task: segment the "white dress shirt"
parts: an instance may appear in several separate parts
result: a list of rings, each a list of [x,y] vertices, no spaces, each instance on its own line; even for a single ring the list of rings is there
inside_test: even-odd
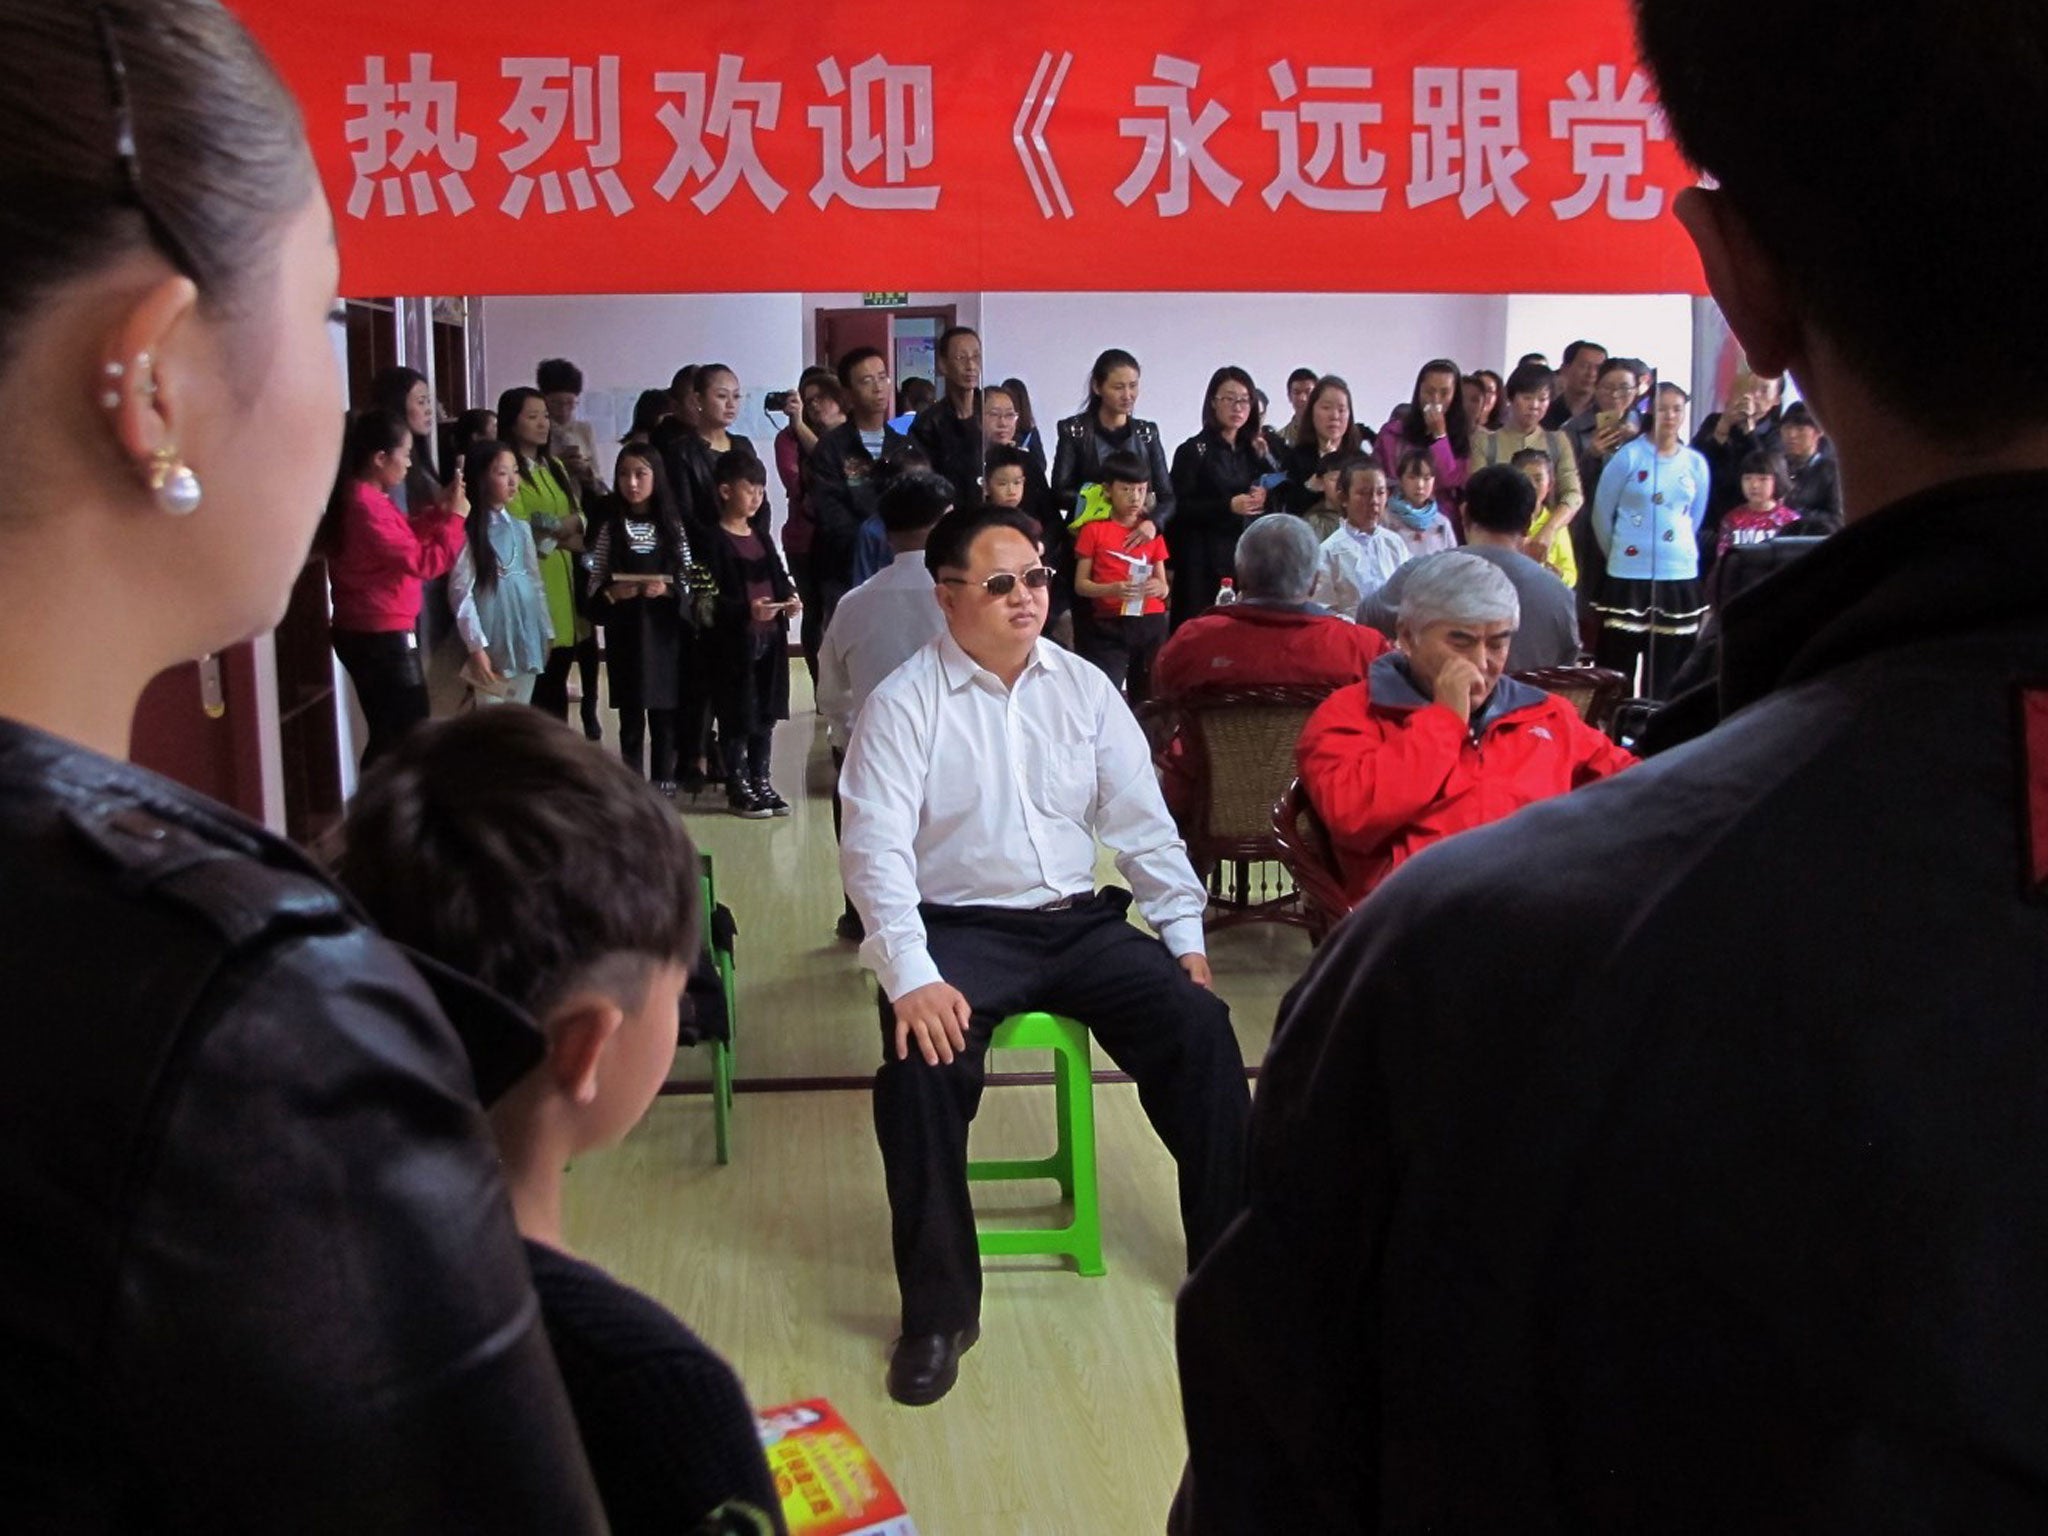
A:
[[[830,725],[833,738],[844,750],[861,707],[878,685],[947,627],[922,550],[896,554],[893,563],[845,595],[836,606],[818,655],[817,703]]]
[[[1410,558],[1409,546],[1398,534],[1383,524],[1366,534],[1345,521],[1327,538],[1319,549],[1310,599],[1346,616],[1356,613],[1361,603],[1389,579],[1395,570]]]
[[[969,657],[949,633],[941,633],[878,686],[860,712],[839,786],[844,809],[841,876],[868,933],[860,953],[891,1000],[942,978],[928,951],[918,903],[1032,909],[1093,890],[1097,838],[1112,850],[1141,912],[1175,956],[1205,953],[1202,916],[1207,900],[1165,805],[1142,732],[1121,696],[1099,668],[1041,639],[1012,689]]]

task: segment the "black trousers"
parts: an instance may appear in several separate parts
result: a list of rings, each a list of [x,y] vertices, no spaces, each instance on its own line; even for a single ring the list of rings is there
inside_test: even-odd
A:
[[[623,759],[634,771],[657,782],[674,781],[677,775],[676,710],[636,710],[620,709],[618,713],[620,753]],[[643,749],[651,736],[651,754],[643,760]]]
[[[580,715],[586,736],[593,740],[601,739],[601,727],[599,693],[599,675],[601,652],[595,632],[573,647],[581,685]]]
[[[533,705],[564,721],[568,718],[567,680],[572,664],[578,669],[582,690],[580,716],[586,735],[594,740],[600,738],[601,728],[598,699],[600,654],[595,634],[570,646],[557,645],[550,650],[545,669],[536,680],[532,701]]]
[[[543,710],[558,719],[566,721],[568,713],[567,681],[570,669],[576,659],[574,647],[559,645],[550,649],[544,669],[536,679],[531,700],[533,707]]]
[[[1250,1106],[1242,1056],[1223,1000],[1190,981],[1164,946],[1127,922],[1128,892],[1110,890],[1075,908],[1051,913],[980,907],[922,907],[930,952],[943,978],[965,995],[972,1010],[966,1049],[949,1064],[927,1065],[913,1041],[906,1059],[895,1059],[893,1009],[881,1002],[885,1062],[875,1078],[874,1113],[891,1208],[893,1247],[905,1335],[956,1332],[979,1320],[981,1276],[966,1169],[968,1128],[981,1099],[988,1041],[996,1024],[1011,1013],[1041,1008],[1085,1022],[1111,1060],[1135,1079],[1146,1116],[1178,1163],[1180,1206],[1191,1268],[1220,1236],[1244,1204],[1246,1131]]]
[[[819,630],[820,636],[828,629],[839,602],[851,589],[850,570],[836,568],[828,570],[814,564],[812,577],[818,598]],[[809,612],[808,600],[805,611]]]
[[[1091,614],[1084,630],[1077,630],[1076,646],[1083,657],[1101,669],[1134,707],[1150,699],[1150,670],[1154,658],[1167,637],[1167,614],[1109,617]]]
[[[769,775],[772,740],[772,732],[754,732],[743,736],[728,734],[721,726],[720,745],[729,785],[739,778],[765,782]]]
[[[815,687],[817,672],[817,658],[826,616],[811,554],[786,553],[787,568],[798,597],[804,605],[800,616],[799,635],[800,647],[808,672]]]
[[[368,740],[361,764],[365,769],[395,747],[407,732],[430,717],[430,703],[415,630],[384,632],[333,631],[333,649],[353,683],[368,726]]]

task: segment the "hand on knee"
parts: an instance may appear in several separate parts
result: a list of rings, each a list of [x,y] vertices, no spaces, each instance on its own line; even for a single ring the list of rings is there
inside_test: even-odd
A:
[[[941,980],[907,992],[893,1003],[895,1026],[894,1041],[897,1060],[906,1060],[913,1038],[927,1065],[951,1064],[956,1052],[964,1051],[971,1010],[964,994]]]

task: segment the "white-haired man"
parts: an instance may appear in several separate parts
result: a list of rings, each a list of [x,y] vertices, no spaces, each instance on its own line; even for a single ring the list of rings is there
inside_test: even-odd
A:
[[[1393,651],[1374,662],[1365,682],[1336,691],[1311,717],[1296,750],[1302,782],[1335,845],[1347,894],[1355,904],[1404,861],[1445,836],[1500,819],[1523,806],[1615,772],[1635,758],[1584,723],[1568,702],[1503,675],[1520,619],[1515,587],[1498,567],[1466,551],[1449,551],[1416,563],[1405,584]]]

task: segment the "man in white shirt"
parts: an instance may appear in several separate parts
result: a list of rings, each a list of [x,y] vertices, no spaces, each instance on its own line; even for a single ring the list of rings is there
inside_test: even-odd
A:
[[[1181,1212],[1192,1264],[1218,1239],[1241,1205],[1249,1098],[1227,1007],[1211,992],[1201,919],[1206,900],[1160,795],[1141,730],[1101,671],[1042,639],[1051,577],[1036,551],[1037,525],[1021,514],[990,508],[945,520],[926,551],[948,629],[883,681],[860,711],[840,785],[845,811],[841,872],[868,933],[861,954],[881,983],[884,1063],[876,1078],[875,1117],[889,1191],[903,1325],[888,1371],[891,1397],[911,1405],[937,1401],[956,1380],[959,1353],[978,1338],[981,1277],[966,1175],[967,1127],[978,1105],[988,1038],[1001,1017],[1035,1008],[1066,1014],[1087,1023],[1111,1059],[1135,1079],[1148,1116],[1179,1163]],[[1112,849],[1132,892],[1093,889],[1097,838]],[[1126,920],[1132,896],[1160,939],[1149,938]]]
[[[859,710],[876,686],[947,627],[923,553],[932,528],[952,509],[955,491],[950,482],[929,472],[912,472],[895,481],[880,497],[877,510],[894,552],[893,563],[847,594],[840,602],[818,653],[817,704],[830,725],[835,772],[841,767]],[[849,899],[835,927],[839,939],[858,943],[864,935],[860,918]],[[835,785],[833,806],[835,837],[841,832],[842,805]]]
[[[879,498],[878,512],[894,555],[893,563],[843,597],[819,651],[817,706],[829,723],[835,749],[843,755],[860,708],[874,689],[900,665],[947,628],[923,554],[930,531],[953,506],[955,488],[944,478],[920,470],[901,477]]]

